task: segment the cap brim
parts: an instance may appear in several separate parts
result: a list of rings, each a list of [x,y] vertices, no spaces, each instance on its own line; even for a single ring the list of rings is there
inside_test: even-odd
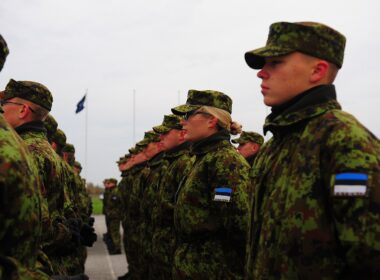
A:
[[[147,140],[141,140],[140,142],[136,143],[136,146],[139,147],[146,147],[149,143],[149,141]]]
[[[186,105],[181,105],[171,109],[172,113],[176,115],[184,115],[189,112],[199,109],[202,106],[200,105],[190,105],[184,104]]]
[[[172,129],[163,125],[160,125],[158,126],[153,127],[153,131],[157,133],[162,134],[168,133],[168,132]]]
[[[245,55],[245,60],[248,66],[254,69],[260,69],[264,66],[265,62],[265,58],[270,57],[276,57],[288,54],[295,51],[294,49],[285,48],[281,47],[269,46],[265,47],[246,52]]]

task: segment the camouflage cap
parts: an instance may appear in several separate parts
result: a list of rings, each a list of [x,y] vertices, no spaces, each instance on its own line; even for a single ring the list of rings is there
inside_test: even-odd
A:
[[[119,158],[119,160],[115,162],[118,164],[126,163],[127,161],[131,156],[131,154],[127,154]]]
[[[182,128],[182,126],[180,122],[182,118],[176,115],[172,114],[170,115],[166,115],[165,114],[164,119],[161,125],[153,127],[153,129],[156,133],[163,134],[168,133],[170,130],[175,129],[181,130]]]
[[[271,24],[266,46],[261,48],[246,52],[245,57],[246,62],[252,69],[261,69],[263,66],[265,61],[265,57],[273,57],[285,55],[295,51],[301,52],[314,57],[320,58],[335,64],[339,68],[341,68],[343,63],[346,38],[339,32],[321,23],[309,22],[298,22],[294,23],[286,22],[279,22]]]
[[[0,34],[0,71],[1,71],[4,65],[6,58],[9,53],[9,50],[5,40],[4,39]]]
[[[75,153],[75,148],[73,144],[65,143],[67,144],[63,147],[62,152],[71,153]]]
[[[77,161],[75,161],[73,166],[76,168],[77,168],[81,170],[82,170],[82,168],[81,164]]]
[[[176,107],[171,109],[174,114],[179,115],[183,115],[194,110],[198,109],[203,106],[210,106],[218,108],[232,113],[232,101],[230,97],[225,94],[221,92],[210,90],[205,90],[201,91],[197,90],[189,90],[188,93],[186,104],[182,105]]]
[[[157,133],[152,130],[152,131],[145,132],[143,140],[137,143],[136,144],[137,147],[144,147],[148,145],[150,143],[155,142],[159,142],[160,140],[160,134]]]
[[[54,134],[52,135],[51,140],[53,142],[54,142],[63,147],[64,146],[66,145],[66,136],[64,132],[60,129],[58,128]]]
[[[50,114],[48,114],[44,122],[44,125],[47,131],[48,138],[50,139],[55,132],[56,132],[58,125],[58,124],[54,117]]]
[[[239,138],[235,139],[232,140],[233,143],[238,144],[245,144],[249,142],[257,143],[257,144],[261,145],[264,143],[264,139],[263,136],[258,133],[254,132],[249,132],[243,131],[240,136]]]
[[[106,182],[113,183],[117,184],[117,180],[114,178],[110,178],[106,180],[108,181]]]
[[[16,81],[11,79],[8,83],[4,92],[3,100],[11,99],[16,97],[24,99],[34,103],[50,111],[53,103],[53,98],[49,90],[43,85],[39,83],[30,81]]]
[[[138,147],[133,147],[128,150],[130,154],[135,155],[140,152]]]

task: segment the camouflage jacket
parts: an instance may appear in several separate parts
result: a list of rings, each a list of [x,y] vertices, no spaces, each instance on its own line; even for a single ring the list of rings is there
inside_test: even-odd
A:
[[[6,122],[0,113],[0,279],[32,279],[37,278],[32,271],[36,268],[37,253],[39,250],[41,238],[41,221],[42,217],[41,208],[41,203],[42,199],[40,191],[41,181],[35,164],[25,145],[15,132]],[[42,274],[37,279],[49,279]]]
[[[177,191],[174,213],[174,222],[178,243],[175,256],[176,275],[181,274],[183,279],[240,279],[243,275],[243,269],[246,231],[248,218],[248,199],[247,192],[249,167],[246,161],[236,150],[230,142],[230,136],[228,131],[223,130],[194,144],[191,151],[195,156],[195,162],[190,172]]]
[[[126,213],[128,205],[129,196],[130,194],[133,177],[131,175],[130,168],[129,170],[123,171],[121,175],[122,178],[119,183],[118,186],[119,191],[120,195],[120,201],[121,213],[123,213],[122,218],[122,225],[124,230],[126,230],[127,225],[128,226],[126,217],[127,217]]]
[[[173,223],[174,197],[182,180],[186,178],[193,164],[195,157],[190,155],[190,143],[186,142],[172,150],[165,153],[165,160],[167,161],[168,165],[162,176],[157,192],[158,193],[157,200],[153,210],[153,223],[156,231],[157,229],[163,227],[173,227]]]
[[[105,212],[107,216],[108,217],[113,218],[117,218],[121,216],[120,201],[120,195],[117,186],[116,186],[112,188],[107,188],[107,193],[104,197],[105,207]]]
[[[52,246],[53,243],[59,244],[63,239],[64,241],[72,237],[68,231],[62,232],[61,227],[57,227],[57,223],[61,223],[63,219],[64,191],[64,175],[60,158],[52,148],[48,141],[47,142],[46,131],[42,122],[36,122],[27,123],[16,128],[16,131],[25,142],[35,161],[42,180],[42,196],[47,200],[50,221],[43,221],[44,225],[43,236],[44,246]]]
[[[300,97],[288,107],[277,113],[273,113],[267,117],[264,127],[265,131],[270,130],[275,136],[263,146],[257,157],[251,173],[254,191],[251,201],[250,230],[247,249],[246,279],[373,279],[380,271],[380,152],[378,139],[373,135],[352,116],[342,111],[336,100],[334,85],[315,88]]]

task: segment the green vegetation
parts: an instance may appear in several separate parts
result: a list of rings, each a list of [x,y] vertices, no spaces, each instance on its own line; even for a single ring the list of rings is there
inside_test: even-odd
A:
[[[92,203],[93,211],[93,215],[97,215],[102,214],[103,202],[99,197],[100,196],[92,196]]]

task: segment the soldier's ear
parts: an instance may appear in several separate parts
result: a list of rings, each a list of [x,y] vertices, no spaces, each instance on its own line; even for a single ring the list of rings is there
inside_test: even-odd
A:
[[[328,62],[323,60],[317,60],[314,65],[310,77],[310,82],[314,84],[325,80],[328,76],[328,71],[329,67],[330,67]]]
[[[209,118],[208,121],[208,127],[211,128],[216,128],[218,123],[218,119],[215,117],[213,116]]]

